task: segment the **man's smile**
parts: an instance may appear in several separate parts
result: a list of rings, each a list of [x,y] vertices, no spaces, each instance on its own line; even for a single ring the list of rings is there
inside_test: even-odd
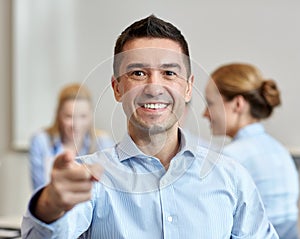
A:
[[[146,103],[140,106],[143,108],[148,109],[152,109],[154,110],[167,108],[168,104],[162,103]]]

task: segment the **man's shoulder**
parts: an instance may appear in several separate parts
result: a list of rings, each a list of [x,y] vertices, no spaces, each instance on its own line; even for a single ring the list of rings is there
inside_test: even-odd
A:
[[[231,157],[224,154],[222,149],[213,149],[202,147],[197,147],[197,151],[196,152],[195,157],[201,161],[201,177],[205,177],[206,176],[210,174],[208,173],[214,172],[220,174],[231,176],[237,176],[242,175],[245,173],[247,174],[246,170],[241,164]]]

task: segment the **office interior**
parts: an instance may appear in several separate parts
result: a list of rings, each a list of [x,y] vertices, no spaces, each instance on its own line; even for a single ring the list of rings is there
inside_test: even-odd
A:
[[[13,5],[18,1],[4,0],[0,0],[0,96],[0,110],[1,114],[0,129],[0,217],[20,217],[25,211],[27,207],[27,203],[31,194],[31,189],[29,177],[28,158],[26,149],[14,147],[13,143],[14,125],[15,120],[13,108],[15,99],[13,94],[14,90],[14,63],[13,32],[12,26],[14,22],[13,9]],[[293,144],[290,148],[298,168],[300,167],[300,149],[296,146],[300,146],[300,139],[297,144]],[[274,130],[276,136],[280,136],[280,132],[276,128],[276,124],[285,122],[278,119],[278,121],[271,121],[267,127]],[[296,101],[295,95],[288,93],[297,91],[284,86],[284,96],[289,97],[295,97],[288,100],[292,101]],[[300,64],[300,51],[299,46],[294,51],[293,61],[299,61],[292,64]],[[293,1],[287,1],[281,4],[290,4],[290,8],[297,9],[300,5]],[[299,106],[296,105],[292,111],[298,111],[293,115],[298,117],[298,121],[300,114]],[[300,132],[297,128],[291,131],[296,135],[294,139],[299,139]],[[299,27],[293,31],[297,31],[297,41],[300,42],[300,32]],[[202,7],[201,2],[205,5],[204,0],[197,3],[193,0],[191,4],[198,4],[197,7]],[[196,46],[200,40],[198,39],[191,43],[192,49]],[[287,109],[283,109],[277,113],[282,115],[288,113]],[[295,82],[299,92],[299,81],[293,78],[293,82]],[[121,14],[132,14],[137,11],[127,11]],[[216,64],[226,60],[222,58],[218,58]],[[268,69],[268,73],[272,74],[272,64]],[[281,138],[288,141],[289,134]],[[144,16],[151,12],[151,10],[144,11]],[[95,1],[87,1],[87,4],[95,3]],[[290,104],[284,104],[283,107],[290,107]],[[283,38],[290,42],[289,36]],[[177,4],[172,1],[168,1],[169,4]],[[208,65],[213,68],[213,64],[209,62]],[[120,14],[119,9],[114,14]],[[284,18],[279,13],[277,17]],[[120,27],[113,33],[118,33]],[[283,126],[288,127],[294,124],[292,123],[288,125]],[[267,4],[272,4],[271,1],[267,1]],[[137,3],[137,1],[133,1],[131,4]],[[143,8],[140,4],[137,8]],[[277,67],[274,71],[280,71]],[[212,18],[217,17],[211,14]],[[182,16],[190,13],[186,12]],[[213,63],[213,58],[209,60]],[[259,4],[259,1],[253,1]],[[267,8],[267,5],[261,7]],[[282,65],[283,70],[290,67],[284,68]],[[200,56],[197,60],[201,60]],[[235,1],[231,0],[232,4]],[[281,7],[278,4],[278,9]],[[195,55],[199,54],[196,51]],[[289,44],[288,42],[282,44]],[[130,20],[135,18],[131,17]],[[220,49],[214,49],[217,51]]]

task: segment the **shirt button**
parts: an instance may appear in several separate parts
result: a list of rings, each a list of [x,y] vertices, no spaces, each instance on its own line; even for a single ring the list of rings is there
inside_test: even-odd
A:
[[[172,216],[168,216],[167,219],[169,222],[172,222],[173,220]]]

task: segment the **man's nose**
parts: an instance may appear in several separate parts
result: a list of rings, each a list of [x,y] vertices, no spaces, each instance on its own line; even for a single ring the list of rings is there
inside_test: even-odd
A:
[[[158,73],[160,72],[156,72],[152,74],[151,74],[148,79],[146,85],[144,89],[144,92],[145,94],[153,97],[153,96],[157,96],[163,94],[164,90],[163,84],[163,80],[164,80],[161,74]]]

